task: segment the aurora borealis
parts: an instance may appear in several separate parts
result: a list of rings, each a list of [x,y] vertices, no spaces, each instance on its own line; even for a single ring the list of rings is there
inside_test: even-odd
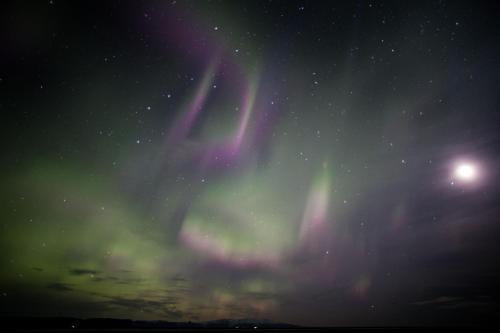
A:
[[[479,1],[71,1],[52,0],[35,2],[8,2],[1,14],[3,34],[0,77],[0,103],[4,149],[2,153],[0,201],[0,300],[2,315],[100,317],[179,321],[202,321],[226,318],[251,318],[318,326],[481,324],[494,318],[499,309],[500,250],[499,115],[500,53],[498,11],[493,2]]]

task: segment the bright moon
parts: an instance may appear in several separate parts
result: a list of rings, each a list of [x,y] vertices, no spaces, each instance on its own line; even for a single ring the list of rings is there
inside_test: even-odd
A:
[[[470,164],[462,164],[458,165],[455,171],[455,174],[458,179],[465,181],[471,181],[475,179],[477,175],[477,171],[475,166]]]

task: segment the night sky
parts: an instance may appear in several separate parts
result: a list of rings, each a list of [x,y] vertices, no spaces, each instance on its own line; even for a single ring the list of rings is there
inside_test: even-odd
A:
[[[2,152],[0,198],[0,315],[102,317],[179,321],[201,321],[225,318],[253,318],[304,325],[392,325],[485,324],[500,313],[500,38],[499,10],[492,1],[73,1],[1,2],[0,101]]]

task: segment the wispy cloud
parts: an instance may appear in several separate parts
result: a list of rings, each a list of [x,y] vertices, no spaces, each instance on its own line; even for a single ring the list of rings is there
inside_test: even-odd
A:
[[[490,300],[483,297],[474,297],[471,299],[467,299],[463,297],[457,297],[441,296],[436,298],[410,303],[418,306],[434,306],[440,309],[456,309],[461,308],[480,307],[484,307],[491,306],[497,304],[496,302]]]
[[[71,287],[71,285],[63,283],[52,283],[46,286],[48,287],[46,288],[50,289],[63,292],[75,290]]]
[[[123,307],[131,309],[135,311],[139,309],[146,312],[159,314],[168,318],[180,318],[183,316],[183,312],[177,309],[177,299],[170,297],[166,298],[162,298],[158,300],[149,299],[145,298],[127,298],[116,296],[118,297],[108,297],[109,300],[103,302],[108,305]]]
[[[440,305],[448,303],[456,302],[463,299],[464,298],[458,297],[441,296],[436,298],[420,301],[414,302],[411,304],[416,305]]]
[[[77,269],[70,269],[69,272],[72,275],[80,276],[83,275],[97,275],[101,273],[100,271],[89,269],[75,268]]]

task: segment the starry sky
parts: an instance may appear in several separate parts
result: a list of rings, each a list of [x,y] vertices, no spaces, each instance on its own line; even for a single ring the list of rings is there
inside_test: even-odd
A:
[[[16,1],[1,3],[0,100],[3,148],[0,169],[0,306],[2,315],[102,317],[179,321],[201,321],[225,318],[251,318],[318,326],[480,324],[493,320],[500,309],[500,181],[499,177],[500,119],[500,31],[497,6],[491,1],[171,1],[73,1],[51,0],[32,2]]]

